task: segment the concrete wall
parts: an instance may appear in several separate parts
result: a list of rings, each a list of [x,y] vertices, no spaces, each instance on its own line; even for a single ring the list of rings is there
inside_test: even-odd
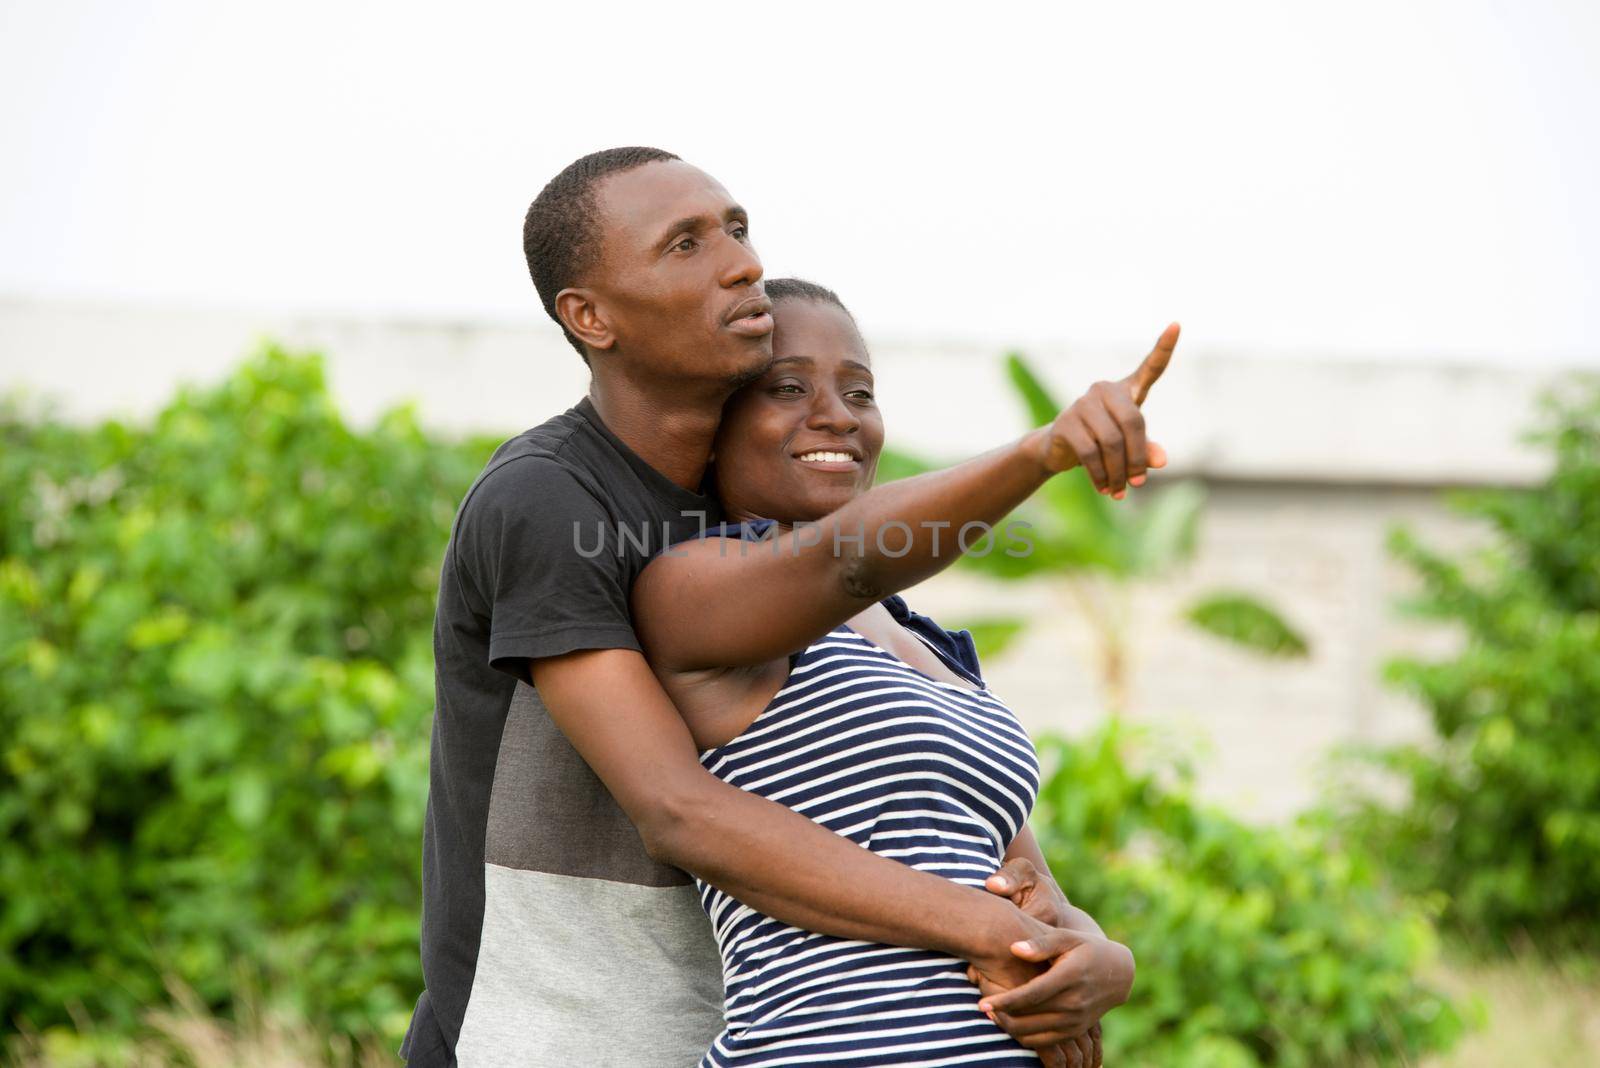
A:
[[[1280,819],[1313,800],[1326,781],[1322,759],[1337,745],[1426,738],[1427,717],[1417,704],[1380,683],[1381,662],[1402,650],[1444,654],[1454,645],[1451,631],[1406,620],[1395,609],[1396,600],[1414,588],[1409,574],[1384,549],[1388,528],[1402,522],[1433,544],[1461,548],[1485,536],[1442,507],[1437,491],[1428,488],[1220,482],[1211,484],[1200,550],[1192,566],[1170,580],[1137,588],[1126,601],[1125,627],[1132,656],[1130,719],[1153,728],[1157,744],[1196,755],[1201,793],[1252,819]],[[1078,601],[1059,586],[994,584],[956,571],[936,577],[910,596],[917,608],[953,622],[1015,612],[1032,621],[1024,639],[986,666],[990,684],[1016,707],[1030,730],[1082,731],[1100,719],[1104,708],[1093,632]],[[1203,592],[1242,590],[1272,603],[1311,643],[1309,659],[1275,661],[1233,648],[1185,623],[1182,611]]]
[[[547,320],[500,324],[320,316],[218,309],[179,309],[0,297],[0,387],[21,386],[57,399],[66,413],[81,417],[148,414],[166,400],[176,382],[216,380],[264,338],[330,355],[330,381],[344,411],[363,423],[391,404],[416,399],[426,422],[438,428],[517,432],[569,406],[586,389],[586,368]],[[1538,388],[1560,378],[1560,368],[1318,358],[1303,352],[1251,356],[1208,351],[1203,337],[1188,337],[1145,409],[1153,433],[1173,454],[1176,472],[1256,479],[1393,482],[1422,485],[1528,481],[1539,474],[1540,456],[1517,443]],[[993,446],[1022,428],[996,347],[872,338],[875,369],[892,444],[958,459]],[[1146,349],[1111,351],[1061,346],[1027,353],[1065,403],[1099,378],[1119,377],[1134,369]]]

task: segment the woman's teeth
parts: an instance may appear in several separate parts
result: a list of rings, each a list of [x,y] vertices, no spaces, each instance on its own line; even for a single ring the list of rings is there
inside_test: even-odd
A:
[[[853,461],[854,457],[849,454],[840,452],[815,451],[800,455],[798,459],[802,462],[846,462]]]

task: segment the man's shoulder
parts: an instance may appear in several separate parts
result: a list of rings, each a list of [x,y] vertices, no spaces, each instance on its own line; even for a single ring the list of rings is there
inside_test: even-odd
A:
[[[577,453],[576,444],[586,434],[593,434],[593,429],[578,407],[572,407],[509,439],[499,446],[489,461],[490,468],[500,460],[526,456],[538,456],[569,460]]]
[[[480,477],[480,481],[503,469],[543,471],[549,472],[583,466],[585,462],[581,439],[586,432],[593,433],[587,422],[576,408],[571,408],[503,442],[490,457]],[[517,461],[533,461],[520,465]]]
[[[575,490],[598,497],[603,495],[604,478],[595,468],[594,449],[584,447],[583,437],[588,430],[586,422],[573,408],[502,443],[492,455],[463,500],[462,512],[478,511],[487,506],[548,505],[562,501],[564,492]]]

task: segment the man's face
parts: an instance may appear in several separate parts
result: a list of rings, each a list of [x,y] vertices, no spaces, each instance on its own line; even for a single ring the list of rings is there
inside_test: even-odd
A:
[[[585,282],[616,339],[612,354],[646,376],[722,383],[732,389],[759,376],[771,362],[773,321],[761,284],[762,265],[749,239],[747,215],[720,184],[699,169],[680,161],[658,161],[605,178],[596,190],[602,235],[598,262]]]

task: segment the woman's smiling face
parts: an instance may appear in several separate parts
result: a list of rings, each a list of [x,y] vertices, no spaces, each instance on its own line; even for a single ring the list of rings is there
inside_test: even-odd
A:
[[[787,524],[819,520],[871,487],[884,436],[867,349],[849,313],[829,301],[790,297],[774,306],[773,365],[763,378],[739,391],[728,401],[713,449],[717,493],[730,519],[769,518]]]

